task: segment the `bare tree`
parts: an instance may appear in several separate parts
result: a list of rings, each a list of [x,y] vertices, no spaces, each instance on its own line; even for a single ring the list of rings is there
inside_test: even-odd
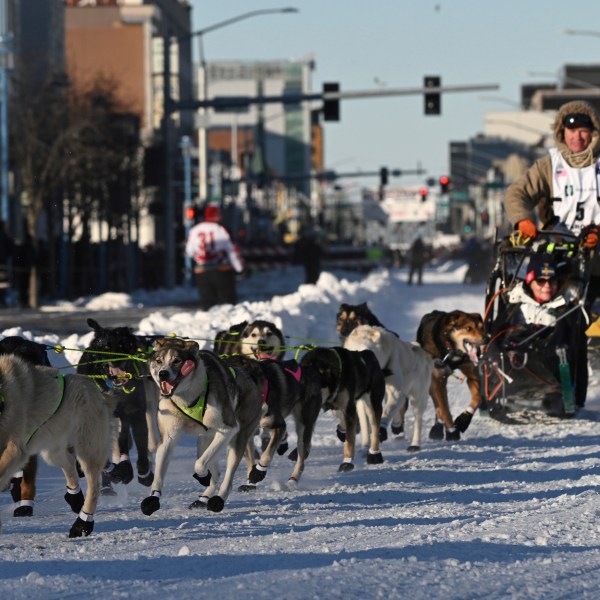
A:
[[[64,198],[68,200],[67,222],[79,221],[84,242],[90,238],[90,223],[94,218],[97,222],[115,220],[117,215],[130,210],[128,202],[114,202],[114,191],[125,176],[130,184],[129,189],[120,193],[121,199],[136,193],[139,179],[139,129],[133,115],[127,115],[114,99],[114,84],[106,80],[97,80],[89,90],[70,90],[64,84],[64,78],[53,78],[42,84],[22,78],[14,82],[11,109],[11,150],[12,168],[19,186],[26,198],[26,221],[35,256],[39,256],[43,238],[49,240],[49,250],[52,259],[54,244],[54,230],[48,230],[48,223],[52,224],[62,235]],[[29,304],[34,307],[39,306],[39,261],[34,261],[31,276]],[[49,262],[54,267],[56,260]]]

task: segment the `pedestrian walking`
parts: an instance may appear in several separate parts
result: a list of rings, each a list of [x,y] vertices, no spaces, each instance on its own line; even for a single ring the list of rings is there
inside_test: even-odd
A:
[[[218,206],[208,205],[204,211],[204,220],[191,228],[186,242],[185,253],[194,260],[194,273],[202,309],[207,310],[218,304],[237,304],[236,273],[243,273],[244,265],[238,249],[234,245],[228,232],[221,223],[221,212]]]

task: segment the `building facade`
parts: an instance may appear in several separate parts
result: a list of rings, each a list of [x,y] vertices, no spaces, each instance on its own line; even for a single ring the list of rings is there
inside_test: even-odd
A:
[[[313,143],[310,102],[294,104],[271,103],[265,104],[254,104],[245,109],[220,112],[210,109],[207,114],[207,141],[209,153],[209,162],[225,161],[245,174],[250,174],[263,180],[279,179],[308,195],[310,191],[311,156],[314,151],[312,147]],[[252,98],[262,96],[283,96],[287,94],[305,94],[311,92],[311,75],[314,65],[312,61],[217,61],[208,63],[206,69],[207,98],[243,96]]]

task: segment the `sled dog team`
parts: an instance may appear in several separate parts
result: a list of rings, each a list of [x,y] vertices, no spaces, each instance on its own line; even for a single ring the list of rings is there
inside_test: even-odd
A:
[[[425,314],[417,331],[417,343],[408,343],[386,328],[364,304],[339,306],[336,325],[340,346],[311,348],[298,360],[282,360],[286,350],[284,334],[272,323],[262,320],[241,323],[217,334],[213,351],[201,350],[197,342],[179,337],[136,337],[129,327],[102,328],[94,319],[87,320],[95,335],[77,366],[77,374],[63,375],[48,363],[44,345],[17,337],[0,339],[0,490],[10,489],[17,517],[33,515],[37,454],[63,470],[67,488],[64,499],[77,516],[68,537],[85,537],[93,531],[95,511],[100,494],[114,494],[113,483],[129,483],[135,475],[128,451],[135,442],[137,480],[150,491],[140,505],[145,516],[159,510],[164,481],[177,440],[184,433],[197,436],[197,455],[192,474],[203,490],[189,507],[220,512],[231,493],[234,476],[244,456],[247,464],[247,480],[238,491],[251,491],[266,478],[275,453],[288,453],[286,419],[294,423],[297,445],[287,456],[294,462],[287,487],[297,486],[309,456],[314,428],[320,412],[331,410],[337,421],[337,436],[344,444],[340,473],[354,469],[358,427],[368,465],[383,463],[380,444],[388,438],[388,423],[393,434],[403,433],[405,411],[411,406],[415,421],[409,451],[420,450],[423,416],[429,394],[435,406],[436,421],[429,433],[431,439],[457,440],[468,427],[481,398],[477,368],[479,349],[485,341],[481,316],[457,311]],[[471,404],[455,419],[450,415],[446,388],[447,378],[456,368],[464,372],[471,394]],[[85,497],[78,483],[81,472],[86,479],[87,491]],[[255,448],[255,437],[261,431],[261,449]],[[154,473],[149,455],[156,451]]]

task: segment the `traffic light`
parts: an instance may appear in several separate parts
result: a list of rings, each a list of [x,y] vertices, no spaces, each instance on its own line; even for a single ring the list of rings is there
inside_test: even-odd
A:
[[[340,105],[339,98],[333,99],[326,99],[324,96],[323,109],[324,121],[340,121]],[[323,93],[324,95],[329,92],[339,92],[340,87],[339,83],[323,83]]]
[[[195,219],[196,211],[194,207],[192,206],[188,206],[184,208],[184,216],[185,220],[189,222],[193,222]]]
[[[381,167],[380,170],[380,186],[384,186],[388,184],[389,175],[388,168],[386,167]]]
[[[421,201],[422,202],[426,202],[428,194],[428,189],[424,187],[419,190]]]
[[[426,92],[424,96],[424,111],[425,115],[441,115],[441,96],[439,92],[431,93]],[[438,76],[424,76],[424,88],[440,87],[441,83],[441,78]]]
[[[449,177],[444,175],[439,178],[440,190],[442,194],[447,194],[449,189],[450,184],[450,180]]]

